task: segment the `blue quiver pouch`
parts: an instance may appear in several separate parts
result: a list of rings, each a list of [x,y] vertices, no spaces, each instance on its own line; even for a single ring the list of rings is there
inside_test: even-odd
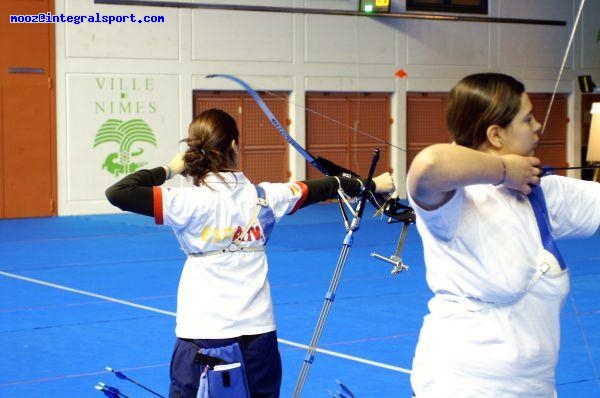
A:
[[[238,343],[234,343],[228,346],[212,348],[202,348],[196,357],[200,363],[204,365],[200,380],[197,398],[249,398],[250,396],[248,389],[242,355]]]

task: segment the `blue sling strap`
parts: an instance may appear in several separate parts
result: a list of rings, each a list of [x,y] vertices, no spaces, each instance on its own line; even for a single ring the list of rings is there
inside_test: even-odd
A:
[[[262,228],[263,232],[264,239],[266,244],[270,236],[274,226],[275,222],[275,217],[272,209],[268,205],[266,199],[266,195],[264,189],[258,185],[255,185],[256,190],[259,203],[261,208],[258,214],[258,219]]]
[[[242,231],[237,238],[232,240],[228,247],[216,250],[198,253],[187,253],[188,256],[193,257],[203,257],[222,254],[222,253],[235,252],[239,252],[264,251],[264,246],[267,242],[273,230],[275,223],[275,216],[273,210],[268,206],[268,202],[266,199],[266,194],[264,189],[258,185],[255,186],[257,197],[257,201],[254,214],[252,219],[246,227]],[[257,220],[261,228],[264,241],[264,245],[248,247],[240,245],[246,235]]]
[[[540,233],[544,249],[551,253],[559,263],[562,270],[566,269],[565,263],[559,251],[555,241],[550,232],[548,211],[543,191],[541,186],[534,186],[528,197],[533,209]]]

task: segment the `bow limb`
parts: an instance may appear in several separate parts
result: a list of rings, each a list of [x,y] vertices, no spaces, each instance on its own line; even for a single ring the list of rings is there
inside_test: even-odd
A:
[[[232,81],[243,87],[259,106],[261,110],[280,134],[313,166],[326,175],[330,175],[327,169],[313,156],[301,146],[298,142],[293,139],[257,92],[253,88],[240,78],[227,74],[213,74],[205,76],[208,78],[224,78]]]
[[[357,173],[342,167],[322,157],[315,157],[302,147],[298,142],[293,139],[257,92],[247,83],[243,80],[235,76],[227,74],[211,74],[206,76],[208,78],[221,77],[233,81],[242,87],[254,100],[259,106],[261,110],[284,139],[293,147],[314,167],[326,176],[335,175],[349,177],[358,177]]]

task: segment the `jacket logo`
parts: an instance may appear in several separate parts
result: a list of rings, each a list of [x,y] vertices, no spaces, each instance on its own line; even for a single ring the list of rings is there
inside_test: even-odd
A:
[[[227,241],[238,240],[239,236],[243,233],[243,228],[240,226],[234,229],[230,227],[226,228],[217,228],[208,226],[203,228],[200,234],[201,240],[205,242],[211,242],[215,243],[227,240]],[[249,228],[245,236],[240,240],[245,242],[258,241],[262,236],[262,232],[260,227],[258,224]]]

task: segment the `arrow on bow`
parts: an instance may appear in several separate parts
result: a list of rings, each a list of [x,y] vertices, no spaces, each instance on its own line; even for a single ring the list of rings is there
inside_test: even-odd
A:
[[[583,166],[561,167],[542,167],[540,172],[539,177],[545,177],[543,176],[551,175],[555,173],[555,171],[570,170],[595,170],[600,169],[600,165],[596,165],[598,166]]]

